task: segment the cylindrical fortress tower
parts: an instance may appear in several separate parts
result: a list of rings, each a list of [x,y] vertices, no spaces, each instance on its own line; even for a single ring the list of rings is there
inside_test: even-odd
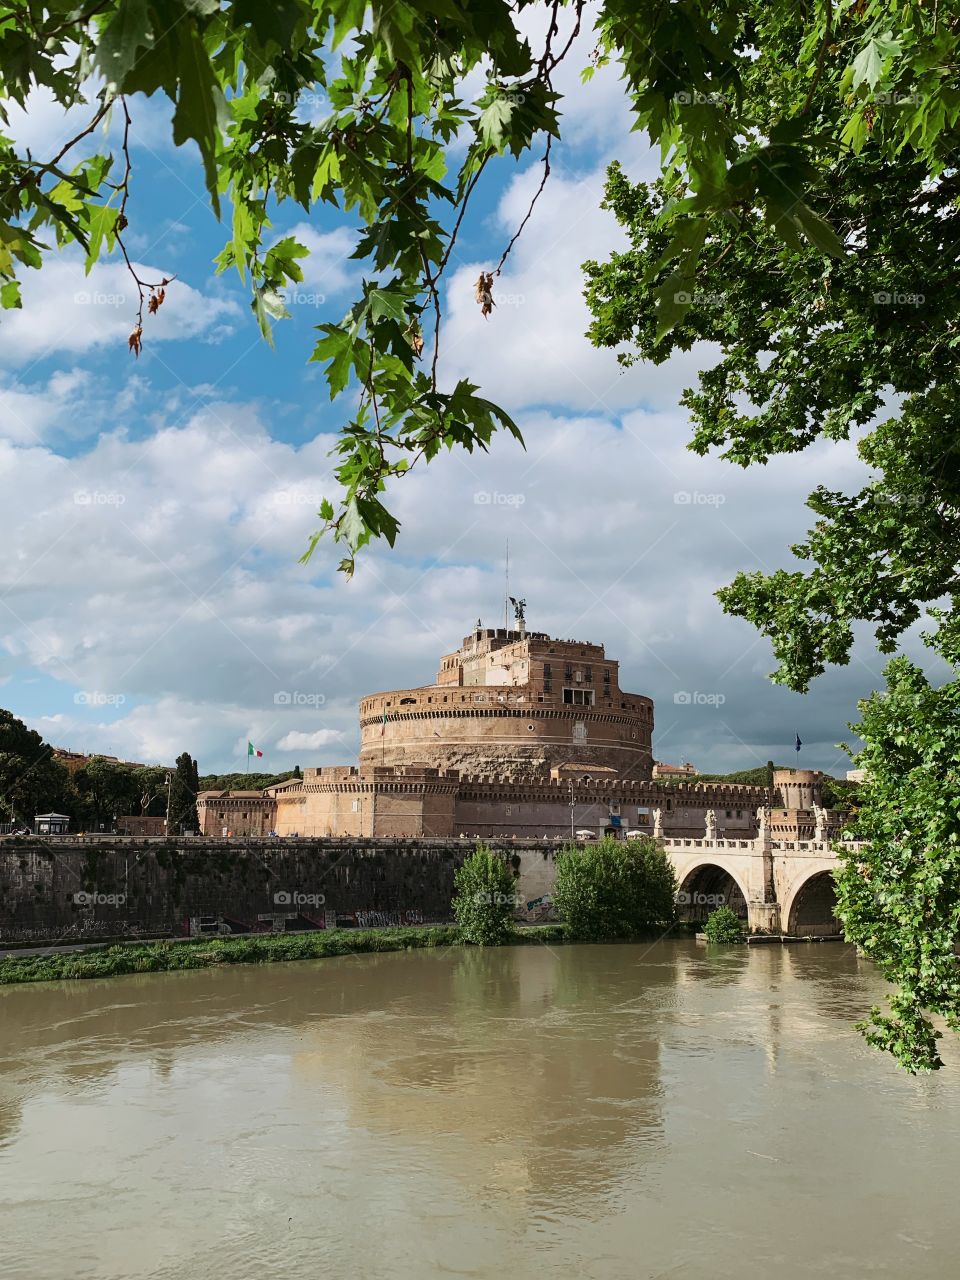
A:
[[[435,685],[369,695],[360,701],[361,765],[407,766],[416,764],[499,778],[544,776],[558,766],[577,764],[614,769],[618,777],[641,780],[652,777],[653,702],[647,697],[623,692],[619,686],[617,662],[606,658],[603,647],[585,642],[555,640],[545,634],[478,627],[455,653],[444,656]]]
[[[773,780],[775,790],[779,791],[783,808],[809,810],[822,804],[822,781],[823,775],[821,771],[784,769],[774,771]]]

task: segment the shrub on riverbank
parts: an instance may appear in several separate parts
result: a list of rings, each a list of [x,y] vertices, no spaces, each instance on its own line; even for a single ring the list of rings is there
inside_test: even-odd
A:
[[[479,843],[476,849],[457,870],[454,877],[455,892],[453,911],[465,941],[483,945],[499,945],[507,941],[513,932],[513,917],[518,899],[515,878],[504,858]]]
[[[258,964],[401,950],[458,946],[465,941],[459,928],[449,925],[369,930],[334,930],[177,941],[163,941],[141,945],[116,945],[50,955],[0,959],[0,986],[53,980],[103,978],[130,974],[200,969],[229,964]],[[554,944],[564,941],[564,929],[557,925],[528,927],[509,936],[510,944]]]
[[[624,842],[608,837],[594,844],[566,846],[557,857],[556,879],[551,899],[572,939],[596,941],[633,937],[672,924],[675,914],[676,878],[660,842],[645,837]]]
[[[742,942],[744,935],[743,923],[736,914],[729,906],[723,905],[710,913],[704,926],[704,932],[708,940],[715,943],[733,943]]]

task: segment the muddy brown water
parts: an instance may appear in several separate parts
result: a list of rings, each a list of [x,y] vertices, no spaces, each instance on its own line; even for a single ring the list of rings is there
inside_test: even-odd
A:
[[[960,1054],[935,1076],[912,1079],[862,1041],[851,1025],[884,991],[871,966],[842,945],[715,949],[680,939],[651,945],[535,947],[369,955],[302,963],[0,988],[0,1276],[26,1280],[222,1280],[231,1277],[350,1278],[500,1277],[706,1277],[958,1277],[956,1178],[960,1148]]]

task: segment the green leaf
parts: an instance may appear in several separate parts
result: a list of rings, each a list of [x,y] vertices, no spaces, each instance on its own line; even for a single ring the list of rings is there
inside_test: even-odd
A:
[[[178,29],[178,47],[177,70],[179,81],[179,93],[173,121],[174,143],[179,146],[191,138],[198,143],[203,162],[207,188],[215,213],[219,216],[217,153],[220,121],[224,113],[223,97],[203,42],[192,23],[183,22]]]
[[[396,292],[375,288],[370,290],[367,296],[371,317],[375,320],[390,318],[402,323],[406,322],[405,299]]]
[[[0,308],[7,309],[21,308],[20,283],[15,280],[8,280],[0,288]]]
[[[352,357],[353,341],[349,333],[340,326],[326,325],[317,326],[326,334],[317,341],[310,362],[329,361],[325,373],[330,389],[331,400],[349,384],[352,367]]]
[[[89,237],[89,245],[85,265],[85,274],[88,274],[98,259],[104,239],[107,241],[108,249],[112,249],[115,237],[116,224],[119,214],[119,210],[103,205],[98,206],[87,206],[88,212],[87,222]]]
[[[862,84],[866,84],[874,90],[883,77],[884,65],[887,58],[892,58],[900,53],[902,45],[888,32],[883,36],[871,38],[854,60],[852,65],[853,75],[852,86],[855,90]]]
[[[807,239],[823,253],[835,257],[842,257],[845,252],[845,246],[828,222],[800,201],[794,208],[794,217]]]
[[[152,24],[147,0],[118,0],[115,13],[98,38],[96,49],[97,63],[110,86],[122,86],[127,76],[136,63],[139,50],[153,43]]]
[[[272,45],[280,49],[290,49],[297,28],[309,10],[300,0],[233,0],[234,18],[237,23],[250,23],[262,45],[266,48]],[[214,0],[214,8],[218,7]]]
[[[271,320],[289,318],[290,313],[287,311],[283,297],[275,289],[255,286],[251,306],[254,311],[261,332],[272,347],[273,343]]]
[[[478,133],[484,145],[500,153],[505,150],[510,140],[510,125],[515,109],[515,99],[504,93],[496,92],[489,103],[481,112],[478,123]]]
[[[360,513],[356,498],[352,499],[345,506],[338,530],[338,538],[347,542],[351,549],[355,551],[367,537],[367,527]]]

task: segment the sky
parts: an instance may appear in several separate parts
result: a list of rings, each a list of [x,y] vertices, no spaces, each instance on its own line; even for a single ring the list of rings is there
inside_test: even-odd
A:
[[[583,87],[578,77],[594,43],[586,30],[558,75],[564,142],[554,148],[550,181],[495,287],[496,309],[485,321],[473,297],[473,281],[498,261],[541,178],[539,155],[499,163],[463,227],[445,289],[442,382],[468,377],[520,423],[526,449],[503,437],[487,456],[446,455],[396,484],[387,501],[403,523],[397,545],[365,548],[350,583],[335,571],[342,551],[323,539],[308,566],[299,565],[323,497],[336,497],[329,452],[350,408],[330,402],[319,365],[309,363],[317,324],[341,319],[359,286],[354,221],[325,206],[308,217],[293,204],[277,209],[275,235],[295,234],[312,251],[273,350],[261,339],[239,277],[214,274],[213,260],[229,235],[208,208],[197,151],[174,146],[164,103],[134,99],[128,243],[149,278],[177,275],[158,316],[148,319],[139,360],[126,349],[137,301],[122,262],[109,257],[85,276],[80,254],[66,249],[24,280],[24,309],[0,319],[0,472],[6,553],[0,561],[0,702],[56,746],[166,764],[188,749],[206,773],[245,768],[248,739],[264,752],[257,766],[270,771],[355,761],[359,738],[356,702],[367,692],[432,683],[442,654],[454,650],[476,621],[503,626],[505,551],[509,542],[510,594],[525,597],[530,629],[601,643],[620,664],[621,687],[655,699],[654,757],[714,772],[752,768],[771,759],[844,774],[857,701],[882,685],[883,658],[864,635],[847,667],[828,672],[802,697],[770,683],[771,647],[748,623],[724,616],[713,594],[740,570],[785,568],[813,518],[803,502],[818,483],[854,492],[866,476],[852,443],[818,443],[806,452],[746,470],[687,451],[691,430],[679,396],[711,358],[708,349],[623,372],[612,353],[590,347],[580,266],[623,245],[622,231],[600,206],[605,167],[618,157],[632,178],[653,176],[655,161],[630,124],[621,84],[611,68]],[[83,125],[40,92],[10,128],[39,157],[52,154]]]

